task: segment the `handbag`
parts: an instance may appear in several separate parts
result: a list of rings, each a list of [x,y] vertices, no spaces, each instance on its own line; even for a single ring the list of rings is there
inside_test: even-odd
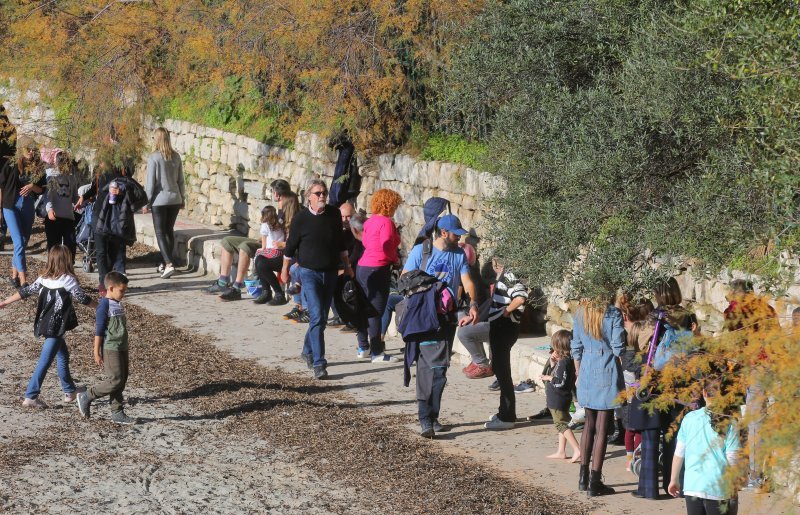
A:
[[[46,188],[38,197],[35,201],[34,206],[34,211],[36,215],[40,218],[47,218],[48,215],[46,207],[47,205],[47,201]]]

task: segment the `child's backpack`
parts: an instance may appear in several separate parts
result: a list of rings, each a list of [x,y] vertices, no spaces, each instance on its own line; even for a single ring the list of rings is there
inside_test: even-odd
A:
[[[653,359],[653,368],[658,371],[663,370],[672,359],[676,356],[687,353],[690,349],[690,343],[693,336],[692,331],[675,328],[664,319],[662,327],[662,334],[659,340]]]

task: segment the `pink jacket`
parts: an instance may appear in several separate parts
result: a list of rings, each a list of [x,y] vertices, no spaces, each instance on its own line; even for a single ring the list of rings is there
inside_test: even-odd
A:
[[[399,260],[398,251],[398,247],[401,241],[399,233],[391,218],[381,215],[372,215],[364,224],[364,229],[362,239],[365,250],[361,258],[358,263],[359,266],[374,267],[379,267],[395,263]]]

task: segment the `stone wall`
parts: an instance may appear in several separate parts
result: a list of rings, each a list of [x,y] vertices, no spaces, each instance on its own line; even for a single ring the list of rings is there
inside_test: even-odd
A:
[[[193,219],[257,236],[261,208],[268,203],[270,181],[280,178],[286,179],[298,192],[312,176],[332,179],[336,155],[319,135],[298,131],[292,149],[267,145],[247,137],[179,120],[166,120],[161,124],[171,131],[174,148],[183,156],[188,195],[187,212]],[[404,154],[373,154],[359,151],[359,167],[363,180],[358,205],[368,210],[370,193],[382,187],[393,188],[406,199],[394,218],[403,226],[403,245],[407,250],[423,223],[422,204],[428,197],[439,196],[450,200],[453,211],[461,220],[465,228],[474,229],[479,236],[487,230],[482,225],[485,200],[502,185],[498,178],[458,164],[419,160]],[[715,278],[697,279],[690,270],[677,277],[686,303],[693,309],[706,333],[715,334],[722,329],[722,312],[727,305],[726,286],[731,279],[745,276],[738,272],[725,273]],[[56,135],[55,112],[40,103],[37,92],[19,93],[12,85],[9,89],[0,87],[0,101],[5,103],[9,116],[18,127],[19,133],[32,136],[43,144],[52,144]],[[564,299],[557,288],[549,291],[547,311],[547,333],[551,334],[561,328],[570,329],[577,302]],[[795,283],[788,291],[788,296],[776,303],[783,324],[789,323],[792,309],[800,305],[800,260],[787,256],[784,261],[795,273]],[[143,126],[144,141],[150,141],[149,135],[159,124],[154,118],[145,118]],[[143,163],[139,176],[143,180],[144,168]]]
[[[758,292],[758,279],[737,271],[725,271],[716,278],[699,278],[690,268],[675,277],[679,284],[685,305],[695,313],[704,334],[715,335],[722,331],[724,318],[723,312],[729,303],[726,296],[729,290],[727,285],[734,279],[748,279],[754,281]],[[578,305],[577,301],[564,299],[559,290],[555,289],[549,292],[548,298],[546,330],[550,335],[562,328],[572,329],[574,313]],[[800,305],[800,269],[797,265],[797,260],[788,258],[784,259],[784,266],[790,267],[795,275],[795,282],[781,298],[774,299],[769,303],[776,309],[782,326],[791,325],[791,312]]]
[[[64,147],[67,143],[58,141],[57,113],[41,102],[41,96],[38,91],[28,90],[21,92],[14,87],[14,82],[10,81],[10,86],[0,86],[0,101],[6,109],[8,117],[17,128],[18,136],[26,136],[31,138],[41,145],[51,147]],[[81,171],[87,171],[93,161],[94,153],[93,149],[80,149],[75,151],[74,157],[86,165],[81,167]]]
[[[0,86],[0,102],[5,106],[9,119],[16,125],[18,134],[30,137],[41,143],[51,143],[57,135],[56,114],[52,109],[41,103],[39,93],[35,91],[20,92],[13,87],[13,82],[11,87]]]
[[[165,120],[160,124],[152,118],[147,118],[143,130],[147,135],[161,124],[171,132],[174,148],[183,156],[185,178],[187,186],[187,211],[195,220],[222,226],[229,226],[256,237],[260,223],[260,209],[269,202],[269,184],[276,179],[286,179],[295,191],[300,191],[310,178],[332,179],[337,153],[329,149],[325,140],[314,133],[298,132],[292,149],[267,145],[247,137],[177,120]],[[450,200],[453,213],[459,216],[465,228],[480,231],[483,202],[499,184],[496,177],[457,164],[417,160],[407,155],[383,154],[372,156],[361,150],[358,154],[359,169],[362,176],[362,192],[356,203],[369,211],[370,193],[384,187],[398,191],[405,200],[394,217],[403,228],[403,242],[406,249],[416,236],[423,223],[422,205],[427,198],[439,196]],[[144,163],[139,173],[144,175]]]

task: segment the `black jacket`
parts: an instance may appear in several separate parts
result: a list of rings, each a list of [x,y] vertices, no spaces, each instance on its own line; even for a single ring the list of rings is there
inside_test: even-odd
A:
[[[108,186],[106,186],[98,197],[104,199],[95,203],[94,220],[94,229],[96,233],[107,237],[115,237],[120,239],[127,245],[132,245],[136,240],[136,234],[134,216],[135,209],[134,202],[134,197],[129,189],[121,191],[115,204],[109,204],[108,199]]]
[[[572,392],[575,387],[576,377],[576,373],[574,361],[570,358],[559,360],[551,372],[552,380],[545,383],[546,402],[547,408],[562,411],[568,411],[572,400]]]

